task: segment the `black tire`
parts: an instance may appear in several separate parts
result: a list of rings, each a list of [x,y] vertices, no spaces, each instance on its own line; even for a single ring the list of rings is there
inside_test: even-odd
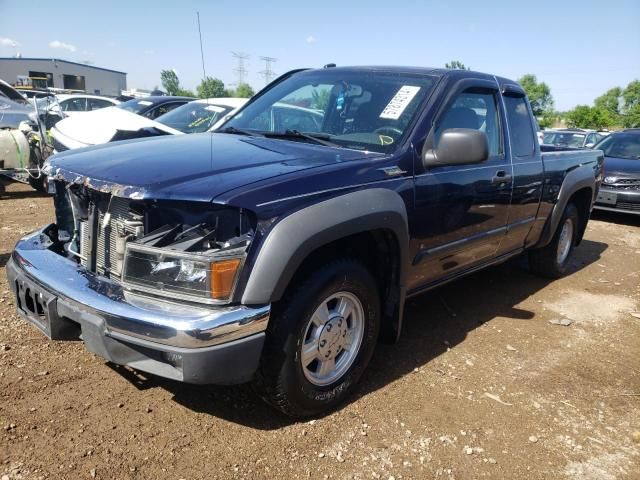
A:
[[[578,211],[574,204],[569,203],[566,207],[560,220],[551,242],[546,246],[542,248],[529,251],[529,263],[531,271],[539,275],[549,278],[559,278],[567,274],[568,266],[575,245],[578,229],[580,224],[580,220]],[[558,262],[558,251],[563,227],[567,221],[571,221],[573,225],[569,251],[563,261]]]
[[[35,177],[30,174],[28,180],[31,187],[38,192],[47,193],[48,189],[48,180],[47,176],[41,170],[39,176]],[[36,170],[42,167],[42,156],[40,148],[32,143],[31,145],[30,152],[31,157],[30,166],[31,170]]]
[[[258,394],[269,403],[288,415],[296,418],[313,416],[335,408],[352,390],[359,380],[370,360],[376,344],[380,326],[380,302],[376,283],[370,272],[358,261],[347,259],[333,261],[310,272],[275,305],[270,320],[260,365],[254,381],[254,386]],[[301,349],[311,316],[323,301],[339,292],[347,292],[358,298],[364,310],[364,333],[354,361],[346,372],[333,383],[325,386],[317,386],[305,377],[301,360]]]
[[[48,181],[47,176],[41,173],[40,177],[36,178],[29,176],[29,182],[30,186],[35,190],[39,192],[46,193],[48,192]]]

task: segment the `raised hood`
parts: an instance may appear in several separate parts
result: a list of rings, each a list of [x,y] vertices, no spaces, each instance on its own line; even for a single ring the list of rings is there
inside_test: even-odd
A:
[[[85,145],[96,145],[106,143],[114,136],[117,130],[136,131],[145,128],[155,128],[171,134],[183,134],[181,132],[155,121],[117,107],[109,107],[77,115],[70,116],[59,121],[54,128],[68,138]]]
[[[262,180],[336,162],[352,160],[365,157],[368,153],[289,141],[218,133],[204,133],[188,135],[160,137],[119,142],[83,149],[67,151],[51,157],[47,172],[51,176],[73,182],[84,182],[92,188],[131,198],[170,199],[210,201],[222,193]]]

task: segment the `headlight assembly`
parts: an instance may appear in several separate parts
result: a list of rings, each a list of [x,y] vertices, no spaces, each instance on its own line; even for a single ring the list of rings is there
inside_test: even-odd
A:
[[[132,289],[174,298],[209,303],[221,303],[230,300],[244,256],[244,249],[226,251],[222,254],[203,255],[179,252],[168,249],[128,243],[124,260],[123,283]]]

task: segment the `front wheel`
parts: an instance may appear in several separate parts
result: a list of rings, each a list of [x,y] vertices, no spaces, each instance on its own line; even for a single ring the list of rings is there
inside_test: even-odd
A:
[[[268,330],[260,366],[254,383],[262,397],[270,403],[290,416],[301,417],[315,415],[335,407],[348,395],[363,373],[373,353],[380,325],[380,312],[378,292],[375,280],[366,268],[356,260],[336,260],[311,272],[275,306]]]
[[[569,260],[575,244],[578,230],[579,220],[578,211],[574,204],[569,203],[566,207],[553,238],[551,242],[546,246],[542,248],[529,251],[529,261],[530,267],[533,272],[549,278],[559,278],[565,275],[568,269]]]

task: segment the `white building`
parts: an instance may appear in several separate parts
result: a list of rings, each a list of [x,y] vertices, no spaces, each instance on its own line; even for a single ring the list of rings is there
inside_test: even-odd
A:
[[[72,90],[80,90],[90,94],[118,96],[122,90],[126,90],[126,73],[122,72],[54,58],[14,58],[0,57],[0,78],[13,85],[26,77],[47,78],[47,87]]]

